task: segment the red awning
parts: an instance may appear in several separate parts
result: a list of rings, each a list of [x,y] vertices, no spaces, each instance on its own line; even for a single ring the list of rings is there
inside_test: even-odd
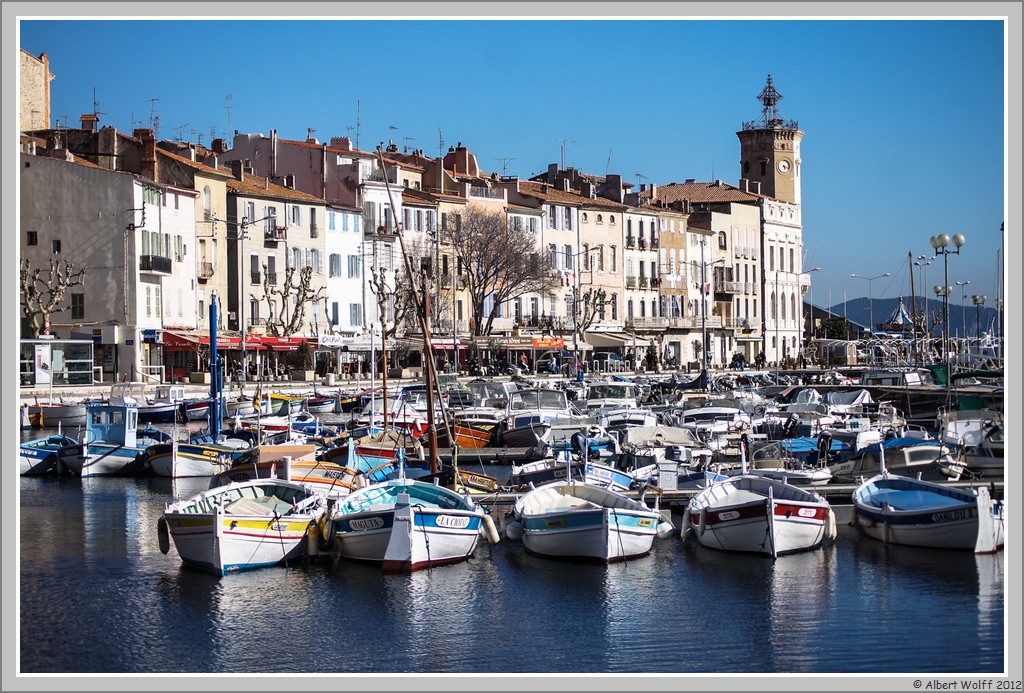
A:
[[[163,339],[162,343],[164,351],[196,351],[200,342],[200,337],[196,335],[185,334],[166,331],[163,334]]]
[[[165,331],[163,335],[163,346],[165,351],[196,351],[200,345],[210,346],[210,337],[196,334]],[[218,335],[217,341],[218,350],[241,350],[241,338],[237,336]],[[257,336],[249,335],[246,340],[246,349],[259,350],[264,348],[261,344]]]
[[[258,343],[268,348],[278,351],[297,351],[307,340],[302,337],[279,337],[262,336],[251,338],[258,339]]]
[[[431,339],[431,347],[435,350],[453,350],[453,339],[435,338]],[[468,349],[468,345],[461,343],[456,343],[455,349],[462,350]]]

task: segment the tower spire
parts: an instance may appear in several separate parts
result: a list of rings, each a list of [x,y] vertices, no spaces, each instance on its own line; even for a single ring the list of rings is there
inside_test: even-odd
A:
[[[783,97],[773,86],[771,74],[768,74],[767,78],[766,85],[756,98],[763,103],[762,118],[762,122],[769,128],[780,126],[782,121],[778,113],[777,104]]]

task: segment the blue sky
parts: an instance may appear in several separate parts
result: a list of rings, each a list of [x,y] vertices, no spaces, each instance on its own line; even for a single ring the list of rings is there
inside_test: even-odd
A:
[[[997,20],[549,20],[359,20],[327,18],[313,21],[107,20],[21,21],[20,48],[51,58],[53,117],[76,127],[81,114],[93,111],[94,88],[101,122],[128,131],[159,118],[159,136],[209,141],[232,132],[277,132],[283,138],[304,139],[310,127],[319,141],[359,131],[359,148],[370,150],[387,139],[432,155],[460,142],[476,154],[482,169],[528,177],[562,161],[592,174],[619,173],[628,181],[665,184],[692,178],[737,184],[739,147],[736,130],[761,116],[760,92],[769,73],[783,98],[778,107],[782,118],[797,120],[802,131],[805,268],[820,267],[812,276],[814,303],[824,305],[867,295],[867,283],[849,276],[894,275],[871,282],[874,298],[909,295],[908,255],[930,255],[929,237],[941,232],[966,234],[962,255],[949,257],[949,283],[967,280],[967,304],[975,292],[996,296],[997,261],[1005,212],[1004,24]],[[928,286],[941,281],[941,257],[928,268]]]

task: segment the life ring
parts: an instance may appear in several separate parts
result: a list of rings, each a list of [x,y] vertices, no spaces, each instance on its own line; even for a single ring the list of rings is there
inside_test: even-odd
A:
[[[766,411],[766,406],[762,404],[759,404],[754,407],[754,414],[758,416],[764,415]]]
[[[161,553],[168,554],[170,546],[169,529],[166,519],[162,517],[158,519],[157,527],[158,531],[158,542]]]

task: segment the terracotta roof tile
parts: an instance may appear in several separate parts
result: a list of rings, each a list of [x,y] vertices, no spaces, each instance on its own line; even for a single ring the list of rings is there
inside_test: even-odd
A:
[[[721,202],[738,202],[751,203],[766,196],[745,192],[728,184],[717,182],[700,182],[674,183],[656,186],[656,201],[670,203],[686,200],[692,203]],[[650,191],[645,191],[642,196],[646,193],[649,199]]]
[[[264,197],[281,198],[298,202],[326,204],[324,200],[312,195],[268,181],[267,178],[243,172],[243,179],[239,181],[231,176],[227,182],[228,193],[232,193]],[[231,175],[229,169],[227,175]]]
[[[326,145],[326,151],[345,155],[350,155],[360,157],[376,157],[375,153],[354,149],[343,149]],[[322,151],[325,147],[324,143],[314,143],[303,141],[278,138],[277,142]]]

